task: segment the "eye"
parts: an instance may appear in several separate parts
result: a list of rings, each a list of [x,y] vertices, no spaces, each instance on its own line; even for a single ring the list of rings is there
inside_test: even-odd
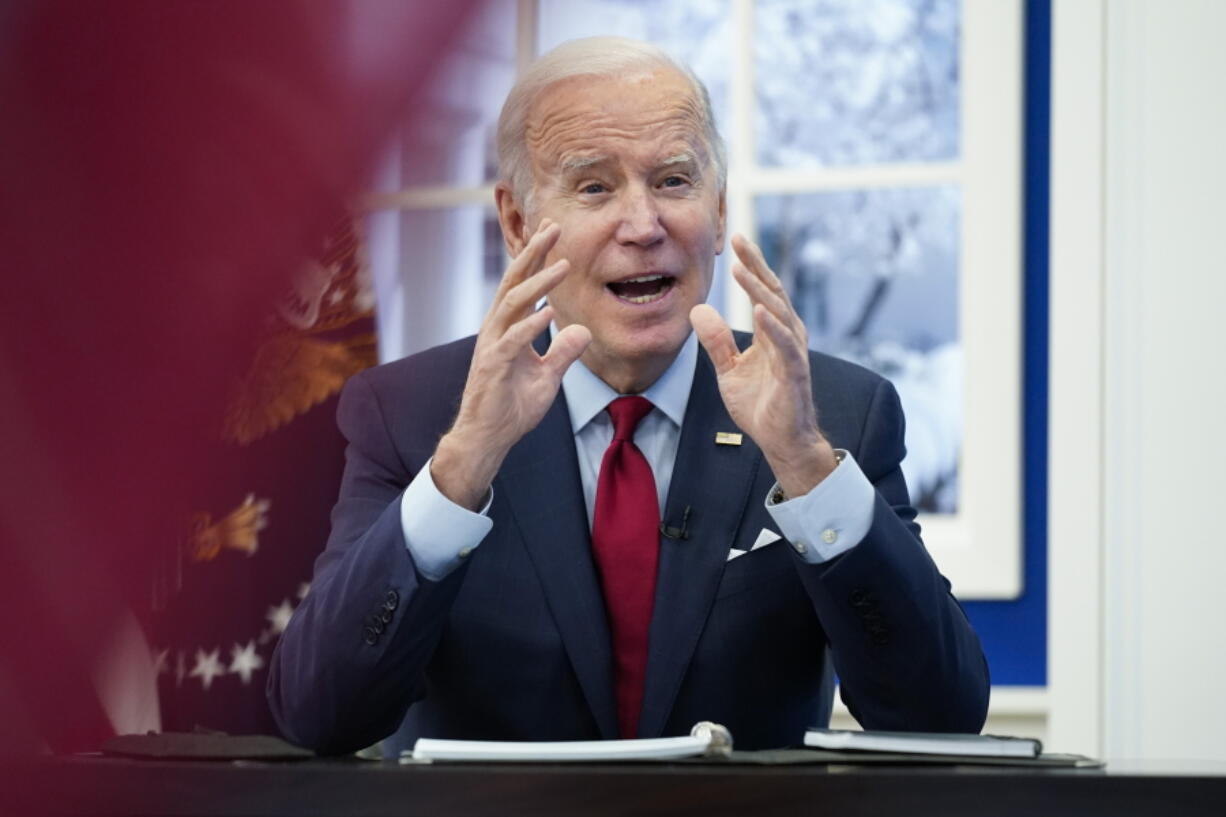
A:
[[[583,186],[580,191],[583,194],[594,195],[606,192],[606,188],[604,184],[597,182],[592,182]]]
[[[688,184],[688,179],[679,175],[672,175],[667,177],[661,182],[661,186],[667,188],[671,187],[674,188],[683,186]]]

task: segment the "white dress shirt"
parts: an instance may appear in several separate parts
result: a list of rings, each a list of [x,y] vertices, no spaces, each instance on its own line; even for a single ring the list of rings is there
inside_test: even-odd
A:
[[[780,532],[807,562],[821,563],[849,550],[863,539],[871,525],[876,492],[850,453],[841,452],[845,457],[832,473],[807,494],[775,504],[769,502],[773,489],[762,500]],[[440,580],[466,560],[492,528],[493,522],[487,515],[493,491],[479,514],[468,510],[443,497],[433,482],[428,461],[401,495],[400,504],[404,539],[418,570],[430,580]],[[670,367],[643,394],[655,407],[637,426],[634,441],[652,468],[662,515],[697,361],[697,338],[692,332]],[[600,466],[612,436],[612,423],[604,408],[619,395],[579,360],[566,371],[562,383],[573,430],[589,525],[592,521]]]

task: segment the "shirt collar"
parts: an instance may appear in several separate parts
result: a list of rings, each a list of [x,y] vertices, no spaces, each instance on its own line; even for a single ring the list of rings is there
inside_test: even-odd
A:
[[[642,395],[647,399],[679,428],[684,417],[696,368],[697,352],[697,336],[691,332],[672,363],[665,371]],[[574,433],[581,431],[591,420],[604,411],[608,404],[620,395],[586,367],[580,359],[568,368],[562,379],[562,389],[565,396]],[[559,330],[552,322],[549,329],[552,338]]]

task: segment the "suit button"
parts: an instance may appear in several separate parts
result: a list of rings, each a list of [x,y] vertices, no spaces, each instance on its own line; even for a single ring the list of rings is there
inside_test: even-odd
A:
[[[364,633],[363,635],[365,643],[373,646],[378,640],[378,634],[373,627],[367,627],[364,629]]]
[[[871,635],[870,639],[872,643],[879,646],[883,646],[888,644],[890,639],[886,631],[882,630]]]
[[[858,608],[867,606],[867,595],[865,591],[861,589],[854,589],[849,596],[849,602],[851,606]]]
[[[806,553],[807,549],[807,545],[802,541],[797,541],[792,544],[794,548],[797,553],[802,555]]]
[[[379,620],[384,624],[389,624],[393,617],[393,611],[385,609],[383,613],[379,616]]]
[[[389,610],[394,610],[398,607],[399,597],[395,590],[389,590],[386,595],[385,600],[384,607]]]
[[[823,540],[826,544],[833,544],[837,541],[838,535],[836,531],[828,528],[829,529],[824,530],[821,535]]]

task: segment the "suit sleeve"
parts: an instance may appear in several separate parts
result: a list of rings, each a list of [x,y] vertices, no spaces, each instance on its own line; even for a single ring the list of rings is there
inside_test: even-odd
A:
[[[462,566],[436,582],[419,572],[405,543],[399,497],[414,475],[394,445],[376,394],[364,376],[358,374],[345,386],[338,408],[338,423],[349,444],[339,498],[332,514],[332,530],[326,549],[316,562],[310,593],[296,610],[272,657],[267,692],[271,711],[287,739],[325,754],[351,752],[377,742],[396,730],[411,703],[423,696],[423,670],[434,650],[467,568]]]
[[[990,685],[987,665],[978,638],[923,545],[900,465],[905,453],[903,413],[894,387],[881,379],[870,401],[855,454],[863,471],[875,488],[872,522],[867,535],[855,547],[828,562],[812,565],[798,560],[801,576],[831,645],[843,699],[853,716],[866,729],[949,732],[980,732],[986,716]]]

